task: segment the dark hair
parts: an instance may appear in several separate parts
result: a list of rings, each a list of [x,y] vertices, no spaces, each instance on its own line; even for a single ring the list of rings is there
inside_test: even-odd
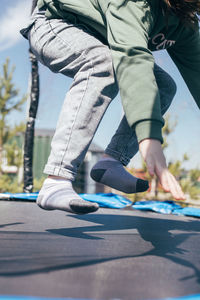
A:
[[[196,27],[196,23],[198,22],[200,14],[200,0],[162,0],[165,4],[165,8],[166,14],[169,14],[171,12],[177,15],[180,19],[185,25],[189,25],[193,27]]]

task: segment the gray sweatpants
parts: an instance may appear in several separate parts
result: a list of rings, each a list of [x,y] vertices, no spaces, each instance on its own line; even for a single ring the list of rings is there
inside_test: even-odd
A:
[[[60,176],[73,180],[77,172],[77,169],[83,160],[100,122],[109,104],[116,96],[118,92],[118,88],[114,73],[110,51],[108,47],[95,37],[91,31],[83,24],[78,24],[75,18],[73,23],[64,20],[58,19],[47,20],[42,12],[35,12],[33,17],[35,21],[28,35],[31,49],[41,63],[48,67],[52,72],[60,73],[73,78],[72,84],[65,98],[51,146],[51,152],[44,170],[45,174]],[[124,117],[105,152],[120,161],[126,166],[130,160],[138,150],[138,145],[137,138],[134,131],[129,126],[125,117]],[[155,76],[160,93],[162,114],[164,114],[170,105],[176,91],[176,86],[172,78],[164,71],[155,64]]]

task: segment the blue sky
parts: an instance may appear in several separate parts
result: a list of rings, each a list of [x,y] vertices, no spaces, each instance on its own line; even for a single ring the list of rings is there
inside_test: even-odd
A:
[[[176,82],[178,89],[177,93],[169,111],[172,121],[176,119],[178,123],[175,130],[171,135],[168,141],[169,146],[166,152],[167,162],[181,159],[185,152],[191,159],[183,166],[187,168],[200,168],[200,157],[199,153],[200,145],[200,112],[180,75],[175,66],[165,51],[160,51],[155,54],[156,62],[169,73],[173,77]],[[9,56],[11,65],[15,65],[14,82],[20,90],[20,95],[27,93],[30,70],[30,65],[28,55],[28,42],[20,36],[19,30],[27,21],[31,5],[31,0],[1,0],[0,23],[0,74],[2,71],[2,65]],[[37,128],[55,128],[59,113],[66,92],[72,80],[61,75],[51,73],[48,69],[40,65],[41,95],[36,124]],[[105,148],[116,129],[120,121],[122,114],[122,110],[119,95],[112,103],[106,113],[95,137],[94,142]],[[10,124],[15,124],[26,120],[26,103],[22,112],[13,113],[9,118]],[[140,167],[140,155],[138,155],[132,160],[131,165],[136,167]]]

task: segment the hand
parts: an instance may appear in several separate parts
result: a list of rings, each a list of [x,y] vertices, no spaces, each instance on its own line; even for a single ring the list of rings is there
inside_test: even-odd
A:
[[[162,150],[161,143],[159,140],[153,139],[144,139],[146,140],[142,140],[139,144],[139,149],[141,154],[143,158],[146,163],[149,174],[152,176],[156,174],[158,178],[161,185],[166,192],[170,192],[175,199],[180,200],[184,200],[185,198],[184,194],[179,184],[175,178],[169,171],[166,164],[166,160]]]

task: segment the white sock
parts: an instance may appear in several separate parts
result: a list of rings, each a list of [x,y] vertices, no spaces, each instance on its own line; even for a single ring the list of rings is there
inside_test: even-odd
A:
[[[83,200],[74,190],[71,181],[66,179],[60,178],[47,178],[44,182],[37,199],[37,205],[46,210],[54,210],[56,209],[65,211],[78,214],[84,214],[96,211],[99,207],[98,204]]]

